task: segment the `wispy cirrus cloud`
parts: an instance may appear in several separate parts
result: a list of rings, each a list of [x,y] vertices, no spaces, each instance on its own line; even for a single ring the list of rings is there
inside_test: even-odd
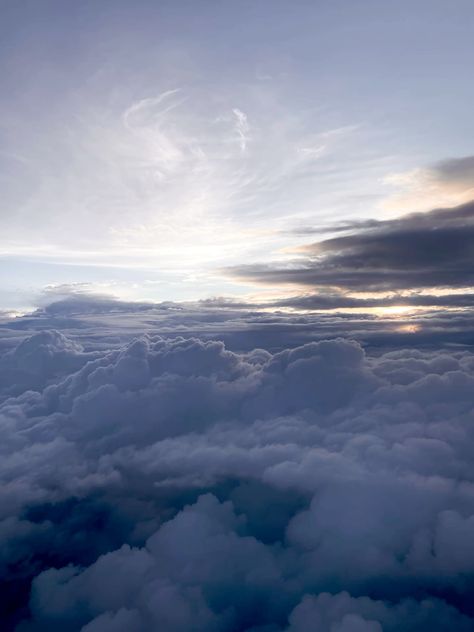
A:
[[[239,142],[241,152],[246,152],[247,144],[250,139],[249,132],[250,128],[247,115],[244,112],[237,108],[233,108],[232,111],[236,119],[235,127]]]

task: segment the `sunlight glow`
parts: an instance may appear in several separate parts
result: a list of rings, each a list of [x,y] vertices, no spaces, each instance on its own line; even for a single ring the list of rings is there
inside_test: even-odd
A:
[[[416,307],[407,305],[399,305],[397,306],[380,307],[374,308],[374,312],[377,316],[381,318],[391,317],[401,317],[420,309]]]
[[[414,324],[409,323],[395,327],[395,331],[401,333],[406,333],[413,334],[418,332],[421,330],[421,326],[418,324]]]

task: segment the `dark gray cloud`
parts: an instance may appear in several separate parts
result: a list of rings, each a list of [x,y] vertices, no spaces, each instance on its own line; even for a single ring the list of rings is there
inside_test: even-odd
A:
[[[474,344],[474,325],[471,304],[472,294],[452,294],[441,296],[410,293],[409,298],[397,294],[385,298],[359,299],[340,293],[302,295],[258,305],[218,298],[191,304],[162,303],[156,304],[136,304],[89,296],[80,301],[60,301],[44,307],[29,315],[0,323],[0,355],[9,352],[4,361],[0,360],[0,372],[6,361],[8,372],[13,367],[11,353],[22,340],[36,333],[44,334],[45,330],[60,331],[81,346],[85,354],[117,349],[143,333],[159,334],[164,337],[197,337],[203,340],[222,340],[230,350],[249,351],[258,347],[274,352],[308,342],[341,336],[356,339],[366,348],[387,349],[403,345],[439,348],[446,345],[470,346]],[[401,304],[414,305],[427,308],[411,314],[379,317],[368,312],[371,307],[388,307]],[[4,373],[5,385],[13,379],[13,373]],[[287,308],[305,309],[305,313],[291,313]],[[55,380],[55,373],[50,373],[48,380]],[[352,311],[354,307],[359,308],[359,314]]]
[[[7,380],[0,409],[2,439],[0,469],[1,616],[4,629],[28,632],[64,630],[94,632],[127,630],[297,632],[315,629],[330,632],[412,632],[473,629],[474,553],[472,548],[474,435],[472,431],[474,364],[472,353],[461,347],[414,349],[375,347],[367,352],[356,342],[344,338],[296,344],[303,334],[308,341],[319,327],[355,328],[353,316],[314,320],[275,313],[238,311],[234,306],[192,311],[189,306],[172,312],[159,309],[115,311],[73,317],[67,331],[32,332],[0,328],[5,345],[1,354],[5,375],[26,371],[14,389]],[[237,346],[247,334],[250,338],[239,352],[229,350],[221,341],[190,336],[197,324],[208,337],[217,329]],[[135,337],[146,321],[170,328],[166,337],[154,331]],[[45,310],[27,319],[29,328],[57,319]],[[279,341],[280,351],[251,347],[257,339]],[[368,317],[365,328],[377,325]]]
[[[437,180],[443,183],[462,184],[469,187],[474,187],[474,156],[465,156],[458,158],[452,158],[441,161],[435,164],[430,171]]]
[[[284,267],[276,264],[237,266],[227,271],[234,276],[259,282],[280,284],[287,283],[315,287],[329,287],[355,291],[387,291],[439,287],[458,288],[474,286],[474,202],[452,209],[441,209],[422,214],[416,214],[389,221],[373,222],[362,229],[355,224],[349,234],[328,239],[306,246],[301,250],[305,256]]]
[[[274,302],[274,307],[290,307],[304,309],[324,310],[337,309],[369,309],[381,307],[406,306],[421,307],[474,307],[474,294],[463,293],[436,295],[413,293],[406,295],[395,294],[378,298],[370,298],[364,299],[354,297],[348,294],[334,293],[320,293],[292,297]]]

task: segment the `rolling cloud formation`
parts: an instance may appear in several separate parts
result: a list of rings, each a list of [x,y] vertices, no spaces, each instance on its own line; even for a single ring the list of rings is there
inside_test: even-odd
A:
[[[64,630],[91,632],[200,630],[262,632],[369,632],[473,630],[474,554],[472,531],[474,525],[473,448],[474,362],[471,352],[457,347],[366,351],[357,342],[341,338],[311,342],[271,352],[262,348],[232,352],[221,342],[189,335],[167,337],[153,332],[114,343],[97,326],[89,331],[85,319],[76,331],[23,332],[5,327],[2,332],[1,376],[1,511],[2,619],[7,629],[25,632]]]

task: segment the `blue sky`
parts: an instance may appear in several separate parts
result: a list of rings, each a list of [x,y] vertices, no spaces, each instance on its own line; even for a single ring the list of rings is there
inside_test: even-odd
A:
[[[393,2],[358,1],[268,2],[49,2],[1,2],[0,71],[0,143],[2,302],[1,309],[23,309],[33,306],[46,286],[82,284],[90,290],[136,300],[186,300],[221,295],[271,299],[289,292],[284,286],[267,287],[227,274],[229,267],[275,261],[284,265],[311,234],[324,236],[334,222],[394,218],[409,212],[462,204],[474,197],[472,175],[448,179],[439,176],[438,163],[472,154],[473,46],[474,5],[469,0]]]

